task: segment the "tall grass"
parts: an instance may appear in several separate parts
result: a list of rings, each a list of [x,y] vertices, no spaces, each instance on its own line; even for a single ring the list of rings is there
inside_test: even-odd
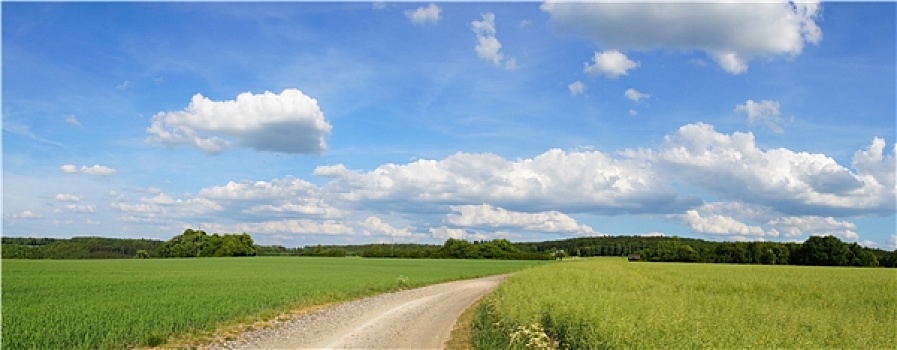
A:
[[[897,345],[897,275],[894,270],[820,267],[651,263],[628,263],[619,259],[600,259],[549,265],[520,272],[507,280],[485,301],[474,325],[474,341],[482,348],[528,348],[520,339],[521,332],[541,328],[554,342],[553,347],[576,349],[784,348],[806,349],[837,348],[886,349]],[[517,342],[511,339],[516,332]]]
[[[514,261],[412,260],[312,258],[209,258],[205,259],[37,261],[4,260],[2,264],[2,349],[84,349],[119,348],[140,345],[159,345],[172,335],[198,330],[210,330],[224,322],[262,314],[273,315],[294,308],[350,299],[403,287],[412,287],[448,280],[510,272],[535,263]]]

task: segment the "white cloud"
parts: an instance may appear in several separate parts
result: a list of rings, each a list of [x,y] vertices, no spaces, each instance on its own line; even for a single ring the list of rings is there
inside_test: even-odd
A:
[[[433,238],[443,240],[451,238],[456,239],[464,239],[468,237],[464,229],[449,228],[442,226],[444,227],[438,227],[430,228],[429,230]]]
[[[81,166],[79,169],[76,165],[70,164],[65,164],[60,167],[60,171],[64,173],[68,173],[73,174],[78,173],[82,173],[90,175],[105,176],[112,175],[116,173],[115,169],[107,166],[96,164],[89,166]]]
[[[393,237],[406,237],[411,235],[409,228],[398,229],[387,223],[382,221],[379,217],[373,216],[368,216],[361,224],[364,233],[368,235],[385,235]]]
[[[459,227],[520,229],[533,232],[571,233],[583,235],[593,235],[598,234],[594,229],[586,225],[580,225],[572,217],[557,211],[550,211],[531,213],[509,211],[505,209],[485,204],[480,205],[458,205],[449,207],[456,213],[446,215],[446,223]]]
[[[609,78],[615,79],[622,75],[627,75],[629,70],[636,68],[639,64],[631,60],[624,54],[616,50],[609,50],[611,51],[596,52],[592,59],[592,66],[587,61],[584,65],[584,72],[593,75],[604,75]]]
[[[897,192],[897,169],[897,144],[892,145],[890,154],[885,154],[885,140],[876,136],[872,141],[870,145],[867,149],[855,152],[852,162],[852,167],[857,170],[858,175],[865,178],[869,181],[874,181],[881,185],[886,191],[889,190],[893,193]]]
[[[831,217],[806,216],[794,217],[777,218],[769,221],[768,225],[783,233],[786,236],[791,237],[811,235],[832,235],[840,237],[843,239],[854,241],[860,238],[856,232],[856,225],[847,221],[839,221]]]
[[[613,158],[598,151],[552,149],[535,157],[510,161],[493,154],[458,153],[441,160],[420,160],[404,165],[384,164],[368,172],[351,171],[341,165],[317,167],[314,175],[332,177],[322,189],[343,201],[398,205],[405,209],[414,208],[419,211],[422,205],[459,205],[488,203],[512,210],[525,207],[529,211],[559,210],[566,212],[635,213],[646,212],[663,212],[695,203],[694,199],[680,197],[666,184],[659,183],[650,165],[639,161]]]
[[[337,221],[329,220],[322,221],[307,219],[289,219],[282,220],[259,222],[247,222],[230,225],[213,224],[205,225],[217,231],[224,232],[241,232],[267,234],[280,233],[310,235],[308,234],[323,235],[352,235],[356,233],[352,228]]]
[[[29,210],[25,210],[20,213],[6,214],[3,216],[8,219],[38,219],[43,218],[43,216],[39,214],[33,212]]]
[[[568,85],[568,88],[571,94],[572,95],[576,96],[577,95],[584,94],[585,90],[586,90],[586,86],[583,82],[579,81],[576,81]]]
[[[507,58],[500,51],[502,45],[496,37],[495,16],[492,12],[488,12],[482,15],[483,21],[471,21],[471,27],[477,37],[477,44],[475,50],[480,58],[486,61],[491,62],[497,67],[503,67],[509,70],[513,70],[517,68],[516,58]]]
[[[161,193],[153,197],[142,198],[137,202],[129,202],[125,201],[115,202],[111,204],[113,208],[119,210],[122,214],[124,219],[130,221],[139,221],[146,222],[156,220],[186,219],[190,220],[196,217],[216,212],[220,212],[226,209],[222,205],[214,201],[204,198],[175,198],[163,193]]]
[[[703,234],[724,235],[754,236],[762,237],[768,234],[764,231],[762,227],[748,225],[729,216],[717,215],[703,215],[696,210],[689,210],[684,214],[675,216],[689,225],[692,231]],[[771,232],[771,235],[776,236],[777,232]]]
[[[213,101],[197,93],[185,110],[172,112],[161,112],[153,116],[151,125],[146,131],[151,135],[147,138],[148,142],[166,145],[189,145],[211,154],[216,154],[234,146],[235,141],[238,145],[262,151],[303,154],[321,154],[326,148],[325,136],[331,132],[332,127],[325,119],[316,101],[297,89],[285,89],[279,95],[268,91],[261,94],[241,93],[235,100],[221,101]]]
[[[81,173],[90,175],[107,176],[116,173],[116,169],[105,166],[96,164],[89,167],[83,165],[80,169]]]
[[[255,214],[280,214],[293,215],[297,214],[322,217],[327,218],[337,218],[342,217],[340,210],[324,203],[320,199],[312,198],[295,199],[298,203],[288,201],[277,205],[265,204],[252,207],[243,211],[244,213]]]
[[[551,24],[560,31],[577,35],[593,40],[602,47],[643,50],[663,49],[704,51],[724,69],[733,74],[740,74],[748,70],[748,62],[756,58],[785,55],[793,58],[801,53],[806,43],[818,44],[823,34],[815,22],[821,11],[818,2],[721,3],[715,2],[701,3],[587,2],[547,1],[540,8],[549,14]]]
[[[2,124],[2,130],[13,134],[29,138],[35,141],[60,147],[64,146],[62,143],[44,138],[32,132],[29,126],[24,124],[19,123],[3,117]]]
[[[636,90],[632,88],[628,88],[624,93],[624,96],[628,99],[634,102],[638,103],[642,101],[643,100],[647,99],[652,95],[644,93],[643,93]]]
[[[414,10],[407,10],[403,13],[415,24],[438,23],[441,17],[441,10],[435,3],[431,3],[426,7],[419,7]]]
[[[633,109],[630,109],[628,112],[629,115],[632,116],[636,116],[638,115],[638,111]]]
[[[372,9],[377,10],[382,10],[386,8],[387,6],[386,2],[376,1],[372,3]]]
[[[76,203],[81,201],[85,197],[76,195],[62,193],[58,193],[55,197],[56,200],[61,202],[65,202]]]
[[[734,111],[737,113],[744,112],[747,116],[749,125],[760,123],[766,126],[772,131],[776,133],[783,133],[779,101],[764,100],[760,102],[756,102],[750,99],[745,102],[745,104],[737,105]]]
[[[66,212],[71,212],[92,213],[96,212],[96,206],[92,204],[83,205],[75,204],[69,204],[64,206]]]
[[[74,116],[76,115],[70,115],[65,118],[65,122],[69,124],[80,128],[82,125],[79,120]]]
[[[60,171],[64,173],[77,173],[78,169],[76,165],[70,164],[65,164],[61,166],[60,167]]]
[[[888,238],[885,245],[885,249],[890,250],[897,250],[897,234],[891,234]]]
[[[292,177],[286,177],[282,179],[276,179],[269,181],[241,181],[239,182],[231,181],[222,186],[217,186],[201,189],[198,194],[199,197],[217,200],[225,199],[232,200],[245,200],[262,199],[269,200],[273,198],[280,199],[286,199],[313,195],[317,187],[305,180]]]
[[[682,126],[677,133],[666,136],[663,147],[659,151],[631,152],[627,153],[634,157],[643,157],[651,161],[668,180],[689,184],[723,199],[769,206],[780,212],[793,215],[850,215],[858,213],[894,213],[895,188],[886,188],[874,177],[855,174],[826,155],[792,151],[784,148],[762,150],[756,145],[753,134],[736,132],[730,135],[718,133],[710,125],[699,123]],[[894,172],[893,167],[879,177],[885,178]]]

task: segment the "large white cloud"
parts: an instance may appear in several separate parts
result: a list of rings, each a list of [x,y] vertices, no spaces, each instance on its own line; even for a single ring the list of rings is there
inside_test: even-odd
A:
[[[262,94],[242,93],[235,100],[221,101],[214,101],[197,93],[183,111],[161,112],[153,116],[151,125],[147,130],[149,135],[148,142],[170,145],[185,145],[192,146],[211,154],[215,154],[237,145],[259,150],[285,153],[320,154],[326,149],[325,137],[331,132],[332,127],[326,120],[316,100],[295,89],[286,89],[279,94],[266,91]]]
[[[783,55],[792,57],[801,53],[806,43],[819,43],[822,37],[821,30],[815,22],[821,12],[818,2],[785,2],[751,3],[717,2],[701,3],[585,2],[548,1],[541,6],[542,10],[548,13],[553,26],[562,32],[571,33],[591,39],[603,48],[647,50],[657,49],[698,50],[704,51],[729,73],[738,74],[745,72],[750,61],[756,58]]]
[[[748,225],[732,217],[721,215],[703,215],[696,210],[688,210],[685,214],[679,215],[678,218],[687,223],[694,232],[704,234],[743,236],[756,236],[760,237],[769,235],[774,236],[778,236],[777,232],[773,231],[769,233],[765,232],[762,227],[756,226]]]
[[[668,185],[659,182],[649,163],[625,159],[616,159],[598,151],[553,149],[532,158],[508,160],[493,154],[456,153],[442,160],[420,160],[404,165],[384,164],[368,172],[350,170],[341,165],[317,167],[314,174],[333,178],[323,189],[343,200],[357,202],[397,202],[406,210],[420,210],[422,204],[453,205],[471,205],[487,203],[511,210],[524,207],[527,211],[545,211],[617,213],[667,212],[696,204],[696,200],[677,195]]]
[[[763,150],[756,145],[753,134],[736,132],[730,135],[719,133],[710,125],[699,123],[682,126],[677,133],[666,136],[664,144],[658,151],[649,150],[637,155],[633,151],[632,156],[649,158],[653,164],[672,181],[684,182],[711,193],[723,199],[770,206],[778,212],[795,215],[850,215],[860,213],[893,213],[895,192],[893,187],[888,187],[873,176],[857,175],[827,155],[798,152],[783,148]],[[878,176],[883,179],[893,175],[893,168]],[[872,166],[888,161],[867,160]]]
[[[897,181],[894,180],[897,178],[897,160],[897,144],[892,145],[890,154],[885,153],[885,140],[881,138],[875,137],[867,149],[857,151],[854,155],[852,165],[857,171],[858,176],[869,177],[883,186],[884,190],[890,190],[892,193],[897,192]]]
[[[578,224],[575,219],[563,213],[556,211],[550,211],[530,213],[511,211],[486,204],[480,205],[458,205],[449,207],[454,213],[446,216],[446,222],[457,227],[487,228],[492,229],[518,229],[531,232],[569,233],[584,235],[594,235],[598,233],[587,225]]]
[[[495,16],[493,12],[488,12],[482,15],[483,21],[471,21],[471,27],[477,37],[477,43],[475,50],[480,58],[484,60],[492,63],[497,67],[503,67],[510,70],[516,69],[517,66],[516,59],[506,57],[500,50],[502,45],[496,37]]]

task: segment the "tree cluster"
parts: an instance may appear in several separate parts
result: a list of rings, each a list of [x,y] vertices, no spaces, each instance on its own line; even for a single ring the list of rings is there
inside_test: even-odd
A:
[[[159,257],[220,257],[243,256],[256,256],[256,250],[253,240],[250,235],[246,233],[238,234],[225,234],[221,235],[217,234],[209,235],[205,232],[201,230],[186,229],[183,234],[175,236],[170,240],[163,243],[159,250]]]
[[[30,238],[2,237],[2,257],[8,259],[111,259],[132,258],[140,254],[149,257],[158,256],[158,251],[163,242],[158,240],[91,237],[75,237],[68,239],[44,238]]]
[[[897,251],[891,252],[878,249],[863,247],[856,243],[846,243],[833,236],[811,236],[805,243],[755,242],[713,242],[695,239],[671,237],[616,236],[618,237],[596,237],[580,238],[558,241],[517,244],[525,251],[547,252],[561,249],[574,256],[586,257],[591,256],[625,256],[631,254],[639,254],[642,261],[689,262],[720,263],[839,266],[872,266],[897,267]]]

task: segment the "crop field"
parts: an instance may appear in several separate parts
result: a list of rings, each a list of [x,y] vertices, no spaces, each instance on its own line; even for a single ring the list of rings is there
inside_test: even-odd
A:
[[[410,287],[450,280],[510,272],[539,263],[531,261],[459,260],[389,260],[385,259],[257,257],[147,260],[3,260],[2,265],[2,349],[79,349],[119,348],[163,344],[170,336],[203,330],[211,330],[225,323],[266,315],[270,317],[298,308],[351,299],[405,287]]]
[[[474,322],[474,341],[478,348],[662,349],[708,348],[893,349],[897,341],[897,273],[892,269],[703,264],[649,263],[628,263],[621,259],[595,259],[548,265],[526,270],[512,276],[482,303]]]

